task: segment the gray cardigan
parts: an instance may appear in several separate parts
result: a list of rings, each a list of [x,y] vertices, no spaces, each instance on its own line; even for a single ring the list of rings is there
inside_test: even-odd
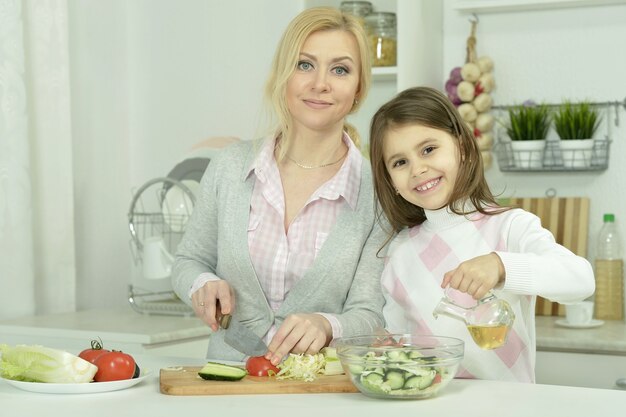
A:
[[[372,178],[369,163],[363,161],[362,175],[356,211],[346,205],[311,267],[288,293],[280,309],[274,313],[269,306],[254,270],[249,253],[247,236],[251,198],[255,179],[254,174],[246,175],[255,157],[258,146],[252,141],[242,141],[222,150],[211,162],[201,181],[201,192],[177,252],[172,275],[173,288],[181,299],[190,304],[188,293],[194,280],[202,273],[209,271],[229,282],[235,293],[236,307],[233,317],[262,337],[274,323],[279,326],[288,314],[322,312],[336,315],[343,329],[343,336],[367,334],[384,325],[382,310],[384,301],[380,287],[380,278],[383,267],[382,253],[376,254],[385,241],[384,233],[375,221]],[[211,335],[207,357],[213,359],[241,361],[245,356],[224,343],[222,329]]]

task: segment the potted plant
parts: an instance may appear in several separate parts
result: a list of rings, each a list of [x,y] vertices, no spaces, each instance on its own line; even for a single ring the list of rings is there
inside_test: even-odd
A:
[[[554,123],[555,129],[560,139],[560,147],[562,152],[563,164],[566,167],[586,167],[591,165],[592,153],[594,142],[594,135],[600,123],[600,117],[597,110],[591,106],[589,102],[583,102],[576,104],[567,101],[563,102],[554,116]]]
[[[509,124],[506,128],[507,133],[510,138],[516,166],[523,168],[541,168],[542,164],[545,145],[545,141],[550,126],[551,116],[547,105],[537,105],[532,102],[527,102],[521,105],[512,107],[508,110],[509,118]]]

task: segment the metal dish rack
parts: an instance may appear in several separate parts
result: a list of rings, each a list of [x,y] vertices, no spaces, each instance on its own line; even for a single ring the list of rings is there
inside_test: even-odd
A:
[[[159,177],[151,180],[142,185],[134,195],[128,212],[129,230],[131,235],[130,246],[135,265],[142,266],[143,241],[147,238],[153,236],[161,236],[169,253],[173,255],[185,232],[185,227],[191,213],[183,214],[171,214],[163,211],[163,205],[167,191],[174,186],[182,189],[191,202],[195,205],[195,196],[189,188],[181,182],[168,177]],[[155,291],[136,287],[131,284],[129,288],[128,301],[131,307],[139,313],[184,316],[190,316],[194,314],[193,309],[178,298],[174,291]]]

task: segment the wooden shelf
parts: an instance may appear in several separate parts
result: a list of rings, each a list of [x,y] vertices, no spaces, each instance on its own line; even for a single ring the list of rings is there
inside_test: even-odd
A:
[[[391,67],[372,67],[372,78],[375,80],[392,80],[396,78],[398,73],[398,67],[395,66]]]

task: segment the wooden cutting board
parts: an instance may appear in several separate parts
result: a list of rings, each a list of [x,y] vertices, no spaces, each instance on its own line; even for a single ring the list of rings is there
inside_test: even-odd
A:
[[[535,214],[541,219],[542,226],[552,232],[556,241],[576,254],[583,257],[587,256],[588,233],[590,202],[589,198],[583,197],[573,197],[529,198],[519,197],[499,200],[502,205],[518,207]],[[537,296],[536,315],[565,316],[564,306]]]
[[[166,368],[160,370],[160,391],[165,394],[186,396],[193,395],[236,395],[259,394],[335,393],[357,393],[358,391],[347,375],[320,376],[314,381],[310,382],[287,380],[278,380],[272,377],[261,377],[247,376],[239,381],[212,381],[204,380],[198,376],[199,367],[182,367],[170,369]]]

